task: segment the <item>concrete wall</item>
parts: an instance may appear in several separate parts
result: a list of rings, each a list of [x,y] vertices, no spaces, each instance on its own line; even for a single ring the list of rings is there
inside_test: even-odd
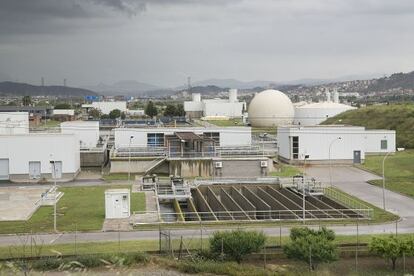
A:
[[[244,103],[242,102],[229,102],[226,100],[222,101],[218,101],[214,102],[210,101],[206,101],[204,104],[204,110],[203,114],[205,117],[214,116],[223,116],[231,118],[238,118],[242,116],[242,112]]]
[[[222,204],[216,195],[210,188],[211,187],[207,187],[206,195],[207,201],[209,205],[219,220],[232,220],[232,218],[225,206]]]
[[[395,152],[396,150],[396,132],[393,130],[366,130],[365,135],[365,152],[368,153],[382,153]],[[387,149],[381,149],[381,140],[386,140],[387,142]]]
[[[232,197],[222,188],[220,190],[220,199],[223,204],[229,211],[235,220],[247,220],[250,218]]]
[[[100,167],[104,164],[106,163],[108,155],[106,149],[102,149],[102,151],[101,152],[93,151],[81,151],[80,156],[81,167]]]
[[[147,168],[153,164],[154,159],[147,159],[135,160],[131,159],[131,165],[129,168],[129,162],[127,158],[123,158],[121,159],[113,159],[111,160],[110,173],[127,173],[131,170],[131,173],[141,173],[145,172]]]
[[[230,193],[231,196],[237,204],[244,210],[246,211],[249,216],[249,217],[253,218],[256,217],[256,207],[239,191],[236,188],[232,187],[231,186]]]
[[[208,177],[212,175],[212,159],[200,159],[196,160],[186,159],[184,160],[169,160],[169,173],[175,176],[188,177]]]
[[[223,168],[216,168],[213,166],[214,172],[214,176],[221,177],[256,177],[267,176],[269,169],[274,164],[267,158],[247,158],[243,159],[239,158],[240,159],[214,159],[213,163],[218,162],[222,162]],[[260,161],[268,161],[268,168],[261,168]]]
[[[93,108],[95,108],[99,110],[104,114],[108,114],[113,110],[118,109],[122,112],[126,112],[127,110],[127,105],[125,101],[115,101],[113,102],[94,102],[91,104]]]
[[[258,212],[257,214],[257,218],[269,218],[270,213],[271,209],[271,206],[262,200],[259,196],[252,192],[249,188],[245,187],[242,188],[242,193],[249,201],[249,202],[253,204]]]
[[[205,220],[217,220],[215,215],[214,215],[213,211],[207,202],[198,188],[196,188],[191,191],[194,201],[195,205],[196,205],[199,212],[203,212],[200,214],[199,214],[202,219]]]

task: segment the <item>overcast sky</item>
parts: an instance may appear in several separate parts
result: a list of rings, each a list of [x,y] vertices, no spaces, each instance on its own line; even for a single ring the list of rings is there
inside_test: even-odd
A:
[[[186,76],[191,75],[194,81],[212,78],[235,78],[241,80],[262,80],[283,81],[305,78],[333,78],[346,75],[399,72],[414,70],[414,0],[142,0],[0,0],[0,79],[10,77],[15,80],[39,84],[43,75],[47,84],[62,84],[64,78],[68,78],[68,85],[76,86],[115,82],[121,80],[135,80],[161,86],[176,86],[186,82]]]

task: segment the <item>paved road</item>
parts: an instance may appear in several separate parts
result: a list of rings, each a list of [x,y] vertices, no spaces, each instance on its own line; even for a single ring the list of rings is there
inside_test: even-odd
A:
[[[382,206],[382,190],[365,182],[371,179],[378,179],[378,176],[366,172],[353,167],[338,167],[332,167],[332,181],[333,185],[372,204],[381,208]],[[414,215],[412,211],[414,208],[414,200],[394,192],[387,191],[386,195],[388,208],[402,217],[402,221],[398,222],[397,229],[399,233],[414,233]],[[123,241],[140,240],[157,240],[159,237],[159,231],[134,231],[132,232],[107,232],[77,233],[76,238],[77,242],[92,242],[115,241],[119,239]],[[75,234],[71,233],[65,234],[48,234],[34,235],[33,238],[37,240],[38,244],[42,243],[44,244],[73,243],[75,240]],[[396,233],[396,223],[388,223],[379,225],[359,225],[359,232],[361,234]],[[325,183],[329,183],[329,167],[312,167],[305,170],[307,174]],[[2,235],[0,238],[0,245],[4,246],[11,245],[15,245],[27,243],[28,236]],[[187,238],[200,239],[200,229],[180,229],[171,231],[172,236],[178,238],[182,236]],[[274,227],[269,227],[251,228],[264,231],[268,236],[279,236],[280,232],[284,235],[289,235],[289,228],[285,227],[279,228],[277,221]],[[356,225],[350,225],[344,226],[339,225],[328,227],[341,235],[356,235]],[[206,237],[217,229],[203,229],[203,236]]]

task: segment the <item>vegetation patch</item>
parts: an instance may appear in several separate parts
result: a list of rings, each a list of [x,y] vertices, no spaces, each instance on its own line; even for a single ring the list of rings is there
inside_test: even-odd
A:
[[[369,129],[385,129],[396,130],[397,147],[414,148],[414,104],[410,103],[403,103],[401,104],[377,105],[369,106],[347,111],[334,117],[328,119],[322,124],[345,124],[357,126],[363,126]]]

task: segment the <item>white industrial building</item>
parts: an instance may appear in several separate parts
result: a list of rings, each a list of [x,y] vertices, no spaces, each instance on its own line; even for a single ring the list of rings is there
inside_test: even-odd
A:
[[[72,180],[79,173],[80,167],[79,142],[74,134],[55,134],[38,133],[34,134],[0,135],[0,180],[9,180],[18,182],[37,181],[44,179],[51,181],[54,178],[61,180]]]
[[[29,133],[29,113],[27,112],[0,112],[0,135],[4,135],[23,134]]]
[[[284,126],[278,127],[277,133],[278,149],[279,159],[288,163],[297,164],[307,162],[315,164],[336,163],[363,163],[366,154],[383,154],[396,151],[396,132],[393,130],[367,130],[363,127],[355,126],[333,125],[321,125],[319,126]]]
[[[155,146],[164,147],[165,135],[172,135],[176,133],[187,133],[191,132],[197,135],[201,135],[202,134],[214,138],[219,146],[250,146],[252,142],[251,129],[250,127],[209,127],[208,128],[202,127],[193,127],[171,128],[153,127],[155,128],[120,128],[114,129],[115,144],[115,148],[130,147],[148,147]]]
[[[281,125],[292,124],[294,116],[294,108],[292,103],[288,96],[281,92],[277,90],[269,89],[256,94],[250,103],[248,110],[248,119],[251,125],[255,127],[275,127]]]
[[[113,110],[117,109],[121,111],[122,112],[126,112],[127,110],[127,105],[126,101],[105,101],[101,102],[93,102],[90,104],[84,104],[81,106],[87,110],[87,111],[92,108],[101,111],[102,114],[107,114],[107,115]]]
[[[242,117],[243,110],[245,107],[245,102],[239,102],[237,98],[237,89],[229,89],[229,99],[201,99],[201,94],[197,93],[192,93],[192,101],[184,101],[184,109],[188,117],[193,118],[208,117],[206,118],[221,117],[234,118],[238,118]]]
[[[130,217],[130,189],[109,189],[105,191],[105,219],[117,219],[126,218]]]
[[[293,124],[297,125],[306,126],[318,125],[319,124],[330,118],[340,114],[346,111],[356,109],[356,108],[351,106],[339,103],[339,94],[337,90],[334,90],[333,95],[333,101],[331,101],[331,93],[326,89],[326,101],[324,102],[304,104],[295,106],[295,116]]]
[[[75,110],[73,109],[54,109],[53,111],[53,115],[63,115],[74,116],[75,114]]]
[[[67,134],[75,134],[79,142],[81,148],[92,148],[96,147],[99,141],[100,136],[99,131],[99,121],[70,121],[66,122],[62,122],[60,126],[62,133]]]

